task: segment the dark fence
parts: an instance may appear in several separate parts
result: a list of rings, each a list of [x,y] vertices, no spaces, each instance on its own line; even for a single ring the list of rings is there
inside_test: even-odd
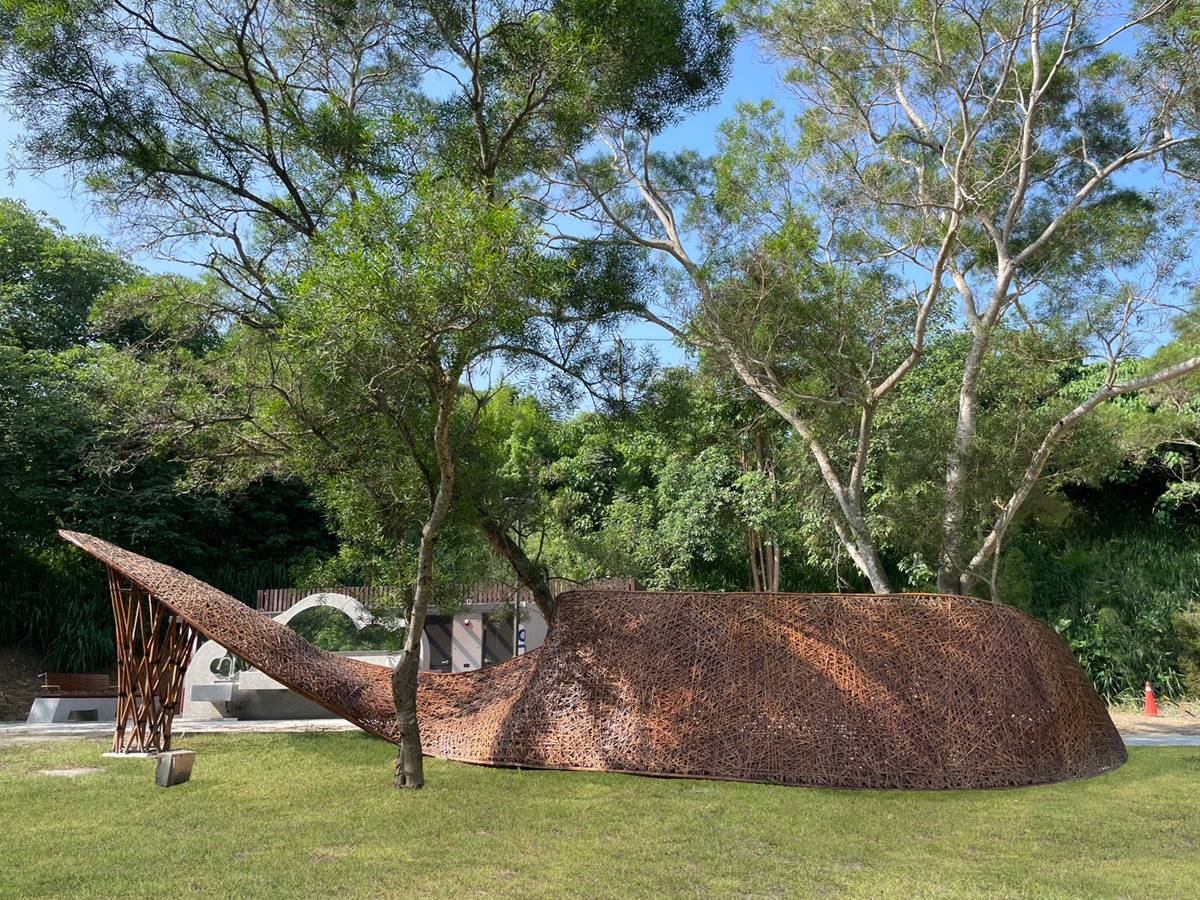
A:
[[[403,605],[408,591],[404,588],[393,586],[354,586],[337,585],[324,587],[286,588],[277,588],[258,590],[256,596],[256,604],[259,611],[272,614],[283,612],[302,599],[317,593],[335,593],[353,597],[368,607],[381,608],[393,607],[397,608]]]
[[[256,604],[259,611],[273,615],[285,611],[304,598],[319,593],[337,593],[355,598],[370,608],[398,608],[409,593],[408,587],[394,586],[343,586],[292,588],[279,588],[258,590]],[[528,589],[500,582],[478,584],[464,593],[462,602],[470,604],[511,603],[516,599],[529,602],[533,597]],[[585,588],[599,590],[641,590],[642,586],[634,578],[600,578],[584,582],[567,579],[551,579],[550,588],[556,595],[567,591]]]

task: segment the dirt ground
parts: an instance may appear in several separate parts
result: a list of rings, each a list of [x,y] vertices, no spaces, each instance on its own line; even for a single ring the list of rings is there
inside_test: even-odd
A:
[[[1110,708],[1110,715],[1116,725],[1123,733],[1138,734],[1177,734],[1200,735],[1200,702],[1193,701],[1182,705],[1161,703],[1159,707],[1160,716],[1149,717],[1136,707],[1124,706]]]
[[[24,648],[4,647],[0,649],[0,722],[25,721],[32,703],[41,683],[38,674],[44,671],[37,657]]]

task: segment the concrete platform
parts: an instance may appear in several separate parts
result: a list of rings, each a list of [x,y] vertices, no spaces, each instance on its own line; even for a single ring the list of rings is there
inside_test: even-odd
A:
[[[115,721],[117,701],[115,697],[44,696],[35,698],[25,724],[34,725],[62,723],[102,723]]]

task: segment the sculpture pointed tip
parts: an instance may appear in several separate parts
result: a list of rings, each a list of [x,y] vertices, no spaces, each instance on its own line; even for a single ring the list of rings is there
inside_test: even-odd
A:
[[[65,529],[57,529],[58,536],[69,543],[85,550],[89,549],[86,544],[100,540],[86,533]]]

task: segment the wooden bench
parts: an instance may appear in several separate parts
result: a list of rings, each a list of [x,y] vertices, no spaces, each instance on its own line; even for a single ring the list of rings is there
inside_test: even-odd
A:
[[[43,673],[42,696],[55,697],[59,696],[82,697],[106,697],[117,696],[117,687],[106,674],[88,673]]]

